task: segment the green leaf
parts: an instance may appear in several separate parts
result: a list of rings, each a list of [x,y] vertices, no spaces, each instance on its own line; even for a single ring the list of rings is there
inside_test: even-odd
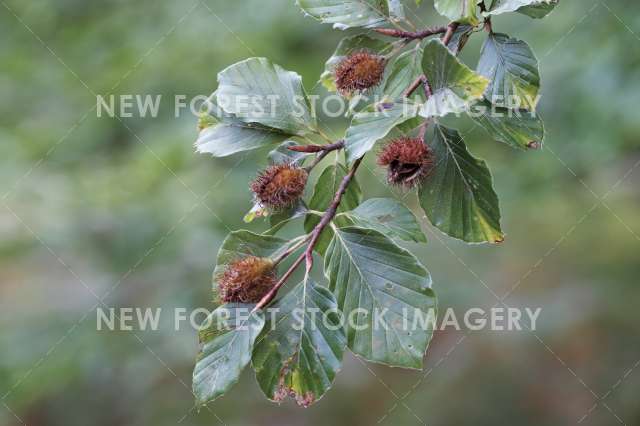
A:
[[[402,0],[387,0],[389,12],[390,17],[399,20],[405,19],[406,15],[404,9],[404,5],[402,4]]]
[[[350,164],[373,148],[374,144],[379,140],[385,137],[395,127],[415,117],[420,106],[411,102],[401,101],[399,102],[383,102],[369,107],[363,111],[356,114],[353,118],[350,127],[347,129],[345,137],[345,150],[347,161]]]
[[[339,307],[345,317],[345,329],[349,348],[355,353],[370,361],[408,368],[422,368],[422,359],[432,335],[435,316],[436,299],[431,287],[431,276],[412,254],[396,245],[387,237],[377,231],[355,227],[337,229],[325,257],[325,275],[329,278],[330,288],[335,294]],[[421,325],[420,319],[426,319],[433,315],[431,322]]]
[[[479,22],[476,9],[477,9],[477,0],[435,0],[434,5],[438,13],[452,20],[462,24],[468,24],[474,26],[478,24]]]
[[[238,119],[248,123],[257,123],[292,134],[303,135],[316,127],[316,119],[312,116],[310,105],[302,84],[302,80],[298,73],[287,71],[265,58],[250,58],[230,66],[218,74],[219,87],[217,93],[217,101],[221,108],[228,113],[234,114]]]
[[[510,12],[519,12],[534,18],[542,18],[552,11],[559,2],[559,0],[494,0],[489,10],[483,14],[486,15],[497,15]]]
[[[343,38],[338,45],[335,51],[325,64],[325,68],[319,80],[327,90],[333,92],[337,92],[334,73],[337,66],[348,56],[357,52],[365,51],[377,54],[381,54],[391,48],[391,44],[381,40],[372,38],[364,34],[360,34]]]
[[[490,83],[485,95],[492,103],[507,102],[511,108],[522,108],[534,111],[537,103],[540,84],[540,79],[537,60],[529,47],[525,42],[511,38],[505,34],[491,33],[483,45],[477,69],[478,73],[490,79]]]
[[[272,235],[276,233],[289,222],[295,219],[303,217],[307,214],[308,210],[305,204],[302,200],[298,200],[294,205],[283,210],[275,212],[270,216],[270,224],[271,228],[265,233]]]
[[[435,162],[433,170],[421,186],[419,192],[420,203],[431,223],[443,232],[452,237],[473,243],[486,242],[498,243],[505,239],[500,226],[500,217],[499,202],[492,186],[492,177],[486,163],[473,157],[468,151],[461,136],[457,131],[438,125],[434,125],[425,139],[433,151]]]
[[[286,240],[276,237],[256,234],[246,230],[239,230],[231,232],[225,239],[219,250],[217,257],[217,270],[232,261],[246,256],[269,257],[277,257],[281,252],[285,250],[290,243]]]
[[[269,258],[275,258],[295,242],[268,235],[256,234],[246,230],[238,230],[230,233],[223,242],[217,254],[216,265],[213,275],[213,284],[214,302],[217,301],[218,288],[216,280],[222,273],[228,264],[233,261],[249,256],[253,256]]]
[[[387,74],[385,83],[383,93],[388,99],[395,100],[402,98],[404,93],[408,86],[416,80],[416,78],[422,74],[422,66],[423,48],[418,44],[415,49],[408,50],[397,56],[387,67]]]
[[[372,28],[382,26],[390,23],[390,17],[400,18],[394,14],[402,13],[399,0],[297,0],[298,6],[306,13],[316,19],[324,23],[333,24],[335,28],[343,30],[354,27]]]
[[[392,238],[400,238],[405,241],[426,242],[426,238],[413,214],[409,209],[399,202],[393,199],[385,198],[371,198],[359,205],[356,209],[341,214],[339,215],[348,218],[353,225],[376,230]]]
[[[319,177],[315,185],[313,194],[309,202],[309,209],[324,212],[330,205],[342,181],[348,172],[344,166],[340,164],[334,164],[325,168]],[[359,205],[362,199],[362,193],[359,184],[354,178],[351,182],[346,191],[338,208],[338,213],[354,209]],[[332,237],[332,231],[330,227],[326,227],[323,231],[314,249],[319,253],[323,255]],[[315,226],[320,222],[320,216],[309,214],[305,219],[304,227],[307,232],[311,232]],[[335,218],[334,222],[339,225],[348,225],[344,218]]]
[[[523,110],[511,110],[506,108],[494,106],[486,100],[483,100],[475,105],[469,115],[477,123],[486,129],[495,140],[505,143],[513,147],[521,149],[536,149],[542,146],[544,138],[544,128],[543,123],[539,116],[534,112]]]
[[[474,72],[461,62],[444,46],[440,40],[431,40],[426,44],[423,60],[423,69],[431,87],[432,95],[422,107],[419,114],[424,117],[440,117],[452,113],[458,113],[466,111],[473,102],[481,98],[489,82],[486,78]]]
[[[525,6],[518,9],[517,12],[528,16],[535,19],[539,19],[543,18],[553,11],[558,4],[559,4],[559,0],[552,0],[549,2],[541,2],[535,3],[529,6]]]
[[[300,283],[284,297],[273,304],[269,309],[274,309],[274,315],[269,315],[267,323],[255,346],[252,361],[258,383],[265,394],[271,400],[280,402],[288,395],[293,396],[299,405],[307,406],[319,400],[330,387],[341,366],[342,359],[346,345],[345,335],[336,312],[337,306],[334,296],[328,289],[308,280]]]
[[[215,93],[207,102],[206,110],[201,114],[200,121],[202,128],[195,143],[196,151],[200,153],[208,153],[216,157],[225,157],[236,153],[255,149],[279,143],[288,138],[289,134],[283,131],[252,123],[246,123],[231,114],[226,113],[215,103]]]
[[[217,308],[205,321],[206,327],[200,330],[199,334],[201,346],[193,373],[193,392],[196,397],[196,405],[202,405],[222,395],[233,385],[237,382],[242,371],[251,359],[251,354],[254,342],[264,326],[264,315],[259,311],[250,314],[253,305],[229,304]]]

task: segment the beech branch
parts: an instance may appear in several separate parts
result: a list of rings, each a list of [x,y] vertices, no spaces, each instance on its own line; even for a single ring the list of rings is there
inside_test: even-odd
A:
[[[310,153],[315,153],[323,151],[331,151],[340,149],[344,147],[344,141],[341,140],[332,144],[317,145],[313,144],[307,145],[300,145],[292,146],[288,147],[289,150],[297,152]]]
[[[424,30],[413,32],[394,29],[379,28],[373,30],[379,33],[390,37],[401,38],[408,41],[417,40],[421,40],[430,36],[444,33],[443,42],[446,46],[452,38],[453,34],[459,25],[457,22],[451,22],[446,26],[426,28]]]
[[[340,141],[333,143],[321,145],[317,145],[313,144],[309,145],[299,145],[288,147],[288,149],[295,152],[312,153],[319,153],[314,160],[306,169],[309,171],[312,169],[327,156],[330,152],[344,148],[344,140],[340,140]]]
[[[310,234],[309,242],[305,250],[294,262],[291,266],[274,286],[256,305],[252,311],[256,311],[264,308],[274,299],[280,289],[295,271],[302,262],[306,260],[306,274],[310,272],[313,265],[313,251],[323,231],[335,217],[337,210],[348,187],[353,179],[362,160],[362,157],[355,161],[349,172],[343,179],[330,205],[323,215],[320,221],[314,228]]]
[[[311,239],[304,254],[307,262],[307,272],[310,271],[313,261],[313,249],[317,243],[323,230],[331,221],[335,216],[342,199],[358,168],[362,160],[362,157],[355,161],[350,171],[343,179],[329,207],[325,212],[320,221],[313,230]]]
[[[281,288],[301,264],[305,261],[305,271],[308,276],[313,266],[313,251],[319,240],[321,234],[331,222],[337,213],[338,208],[346,191],[362,161],[363,156],[355,161],[348,173],[341,182],[329,206],[314,229],[299,243],[289,249],[278,258],[278,263],[297,250],[306,243],[307,245],[305,249],[271,289],[256,305],[252,311],[256,311],[264,308],[272,302]],[[459,24],[454,21],[445,27],[436,27],[414,32],[410,32],[397,29],[374,29],[378,33],[392,37],[401,38],[409,41],[414,40],[420,40],[435,34],[444,34],[442,41],[445,46],[450,42]],[[312,153],[317,153],[315,160],[308,168],[309,170],[314,167],[331,152],[344,148],[344,139],[334,143],[289,146],[288,149],[295,152]],[[428,99],[432,94],[431,87],[426,75],[422,74],[405,90],[404,97],[409,97],[421,84]],[[421,137],[423,137],[429,120],[425,120],[421,129]]]
[[[420,40],[433,35],[446,33],[447,27],[443,26],[441,27],[437,27],[427,28],[423,30],[415,32],[404,31],[396,29],[391,29],[379,28],[373,30],[379,33],[390,37],[403,38],[407,40]]]

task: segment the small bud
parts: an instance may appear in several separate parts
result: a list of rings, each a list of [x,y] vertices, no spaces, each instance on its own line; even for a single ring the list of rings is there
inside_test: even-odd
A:
[[[258,303],[273,287],[277,282],[277,275],[273,263],[270,259],[253,256],[249,256],[245,258],[231,262],[226,268],[218,280],[220,300],[225,303]]]
[[[433,165],[433,154],[431,150],[421,139],[415,138],[402,137],[394,140],[387,144],[378,155],[377,162],[378,165],[387,167],[387,178],[389,183],[409,188],[419,185],[430,172]]]
[[[200,114],[198,120],[198,131],[201,131],[209,127],[210,127],[214,126],[217,122],[217,120],[213,117],[207,113],[206,112]]]
[[[250,187],[257,201],[266,206],[276,210],[285,208],[291,206],[302,196],[307,182],[308,174],[306,170],[292,164],[285,163],[283,164],[273,165],[261,172],[255,180],[251,183]]]
[[[383,78],[385,67],[385,59],[380,56],[365,52],[361,52],[352,54],[339,63],[335,70],[335,76],[336,86],[339,92],[344,95],[349,95],[357,91],[363,91],[379,84]]]

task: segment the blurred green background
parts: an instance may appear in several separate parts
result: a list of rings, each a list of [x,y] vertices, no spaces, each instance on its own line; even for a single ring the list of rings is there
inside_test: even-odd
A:
[[[289,402],[279,406],[266,402],[249,370],[229,394],[199,412],[192,408],[191,373],[197,349],[196,331],[186,327],[174,332],[172,315],[163,315],[159,331],[96,331],[96,306],[100,297],[108,307],[209,308],[210,279],[217,248],[230,229],[243,228],[242,216],[250,207],[249,181],[266,161],[265,151],[218,160],[193,153],[196,118],[186,113],[174,119],[173,95],[207,95],[215,89],[217,71],[249,56],[265,56],[288,69],[299,71],[311,93],[325,93],[313,84],[343,33],[304,17],[292,0],[168,1],[0,0],[0,197],[0,425],[326,425],[448,425],[455,424],[582,425],[640,424],[640,318],[639,313],[640,231],[640,135],[640,10],[635,0],[566,0],[544,21],[515,14],[496,18],[494,29],[528,41],[539,57],[543,83],[540,111],[548,127],[545,150],[523,153],[490,140],[482,129],[462,123],[470,150],[490,163],[502,205],[507,240],[501,246],[467,246],[442,236],[423,220],[430,244],[410,247],[432,272],[441,309],[492,308],[504,294],[509,307],[543,307],[536,332],[438,331],[426,356],[423,373],[364,364],[349,354],[331,392],[306,411]],[[96,112],[96,94],[164,95],[158,118],[98,118]],[[367,196],[391,195],[381,183],[385,175],[370,162],[358,175]],[[421,25],[443,23],[427,0],[417,12],[413,4],[408,16]],[[464,50],[463,59],[474,68],[483,36],[478,33]],[[330,131],[339,136],[345,122],[331,122]],[[266,229],[260,220],[249,228]]]

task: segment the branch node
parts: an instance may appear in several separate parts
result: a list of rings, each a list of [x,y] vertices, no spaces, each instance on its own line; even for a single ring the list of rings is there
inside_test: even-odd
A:
[[[447,27],[445,35],[442,40],[443,44],[446,46],[448,45],[452,38],[454,33],[459,26],[459,23],[455,22],[451,22]]]

